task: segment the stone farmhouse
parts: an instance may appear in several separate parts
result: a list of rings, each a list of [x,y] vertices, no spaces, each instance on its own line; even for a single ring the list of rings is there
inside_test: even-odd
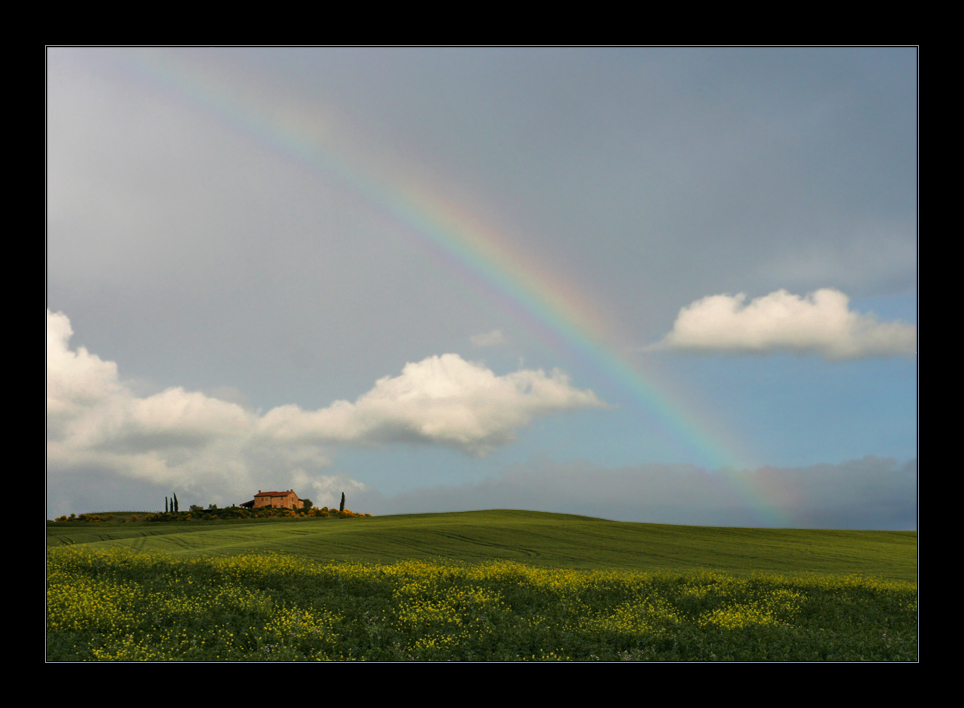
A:
[[[265,507],[296,509],[302,509],[303,502],[294,491],[290,489],[286,491],[272,491],[264,492],[260,490],[255,496],[253,500],[242,505],[243,506],[255,509]]]

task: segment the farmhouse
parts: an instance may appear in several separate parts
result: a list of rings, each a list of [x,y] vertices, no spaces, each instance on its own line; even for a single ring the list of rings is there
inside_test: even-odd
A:
[[[294,491],[290,489],[286,491],[274,491],[264,492],[259,490],[252,501],[242,505],[251,508],[259,508],[266,507],[296,509],[301,509],[303,506],[303,502]]]

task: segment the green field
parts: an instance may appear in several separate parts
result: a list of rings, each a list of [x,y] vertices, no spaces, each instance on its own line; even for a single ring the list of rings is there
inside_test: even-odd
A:
[[[184,555],[229,555],[265,551],[296,554],[320,562],[358,561],[383,564],[415,559],[476,563],[494,560],[510,560],[543,568],[606,569],[685,571],[704,570],[743,574],[754,572],[845,574],[858,574],[900,580],[917,580],[917,532],[792,530],[695,527],[617,522],[578,516],[523,511],[495,510],[489,511],[375,517],[367,519],[288,519],[247,521],[76,525],[65,523],[48,526],[48,547],[75,543],[98,549],[125,547]]]
[[[470,660],[916,660],[917,532],[818,531],[711,528],[622,523],[576,516],[505,510],[355,519],[291,519],[217,522],[48,525],[48,660],[166,659],[221,660],[279,659]]]

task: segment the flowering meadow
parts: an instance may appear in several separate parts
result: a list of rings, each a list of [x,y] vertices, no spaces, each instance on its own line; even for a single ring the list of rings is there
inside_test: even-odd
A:
[[[507,561],[473,565],[409,560],[388,565],[349,563],[326,564],[283,554],[185,558],[153,552],[123,550],[93,551],[61,546],[47,551],[47,660],[52,661],[147,660],[276,660],[481,661],[850,660],[913,661],[917,659],[917,584],[830,575],[792,577],[773,574],[668,573],[535,568]]]

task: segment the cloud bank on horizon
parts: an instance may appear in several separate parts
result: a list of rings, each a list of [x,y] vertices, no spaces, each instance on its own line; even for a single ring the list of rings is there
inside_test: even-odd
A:
[[[893,356],[912,357],[917,354],[917,325],[900,322],[880,322],[872,315],[858,313],[849,309],[849,298],[837,289],[824,288],[802,297],[790,293],[783,289],[749,301],[745,294],[707,296],[681,309],[671,332],[650,350],[667,349],[700,352],[763,354],[779,351],[816,354],[835,360]]]
[[[545,461],[509,467],[499,477],[465,485],[444,485],[386,498],[375,490],[362,490],[354,496],[375,513],[418,513],[506,508],[567,513],[624,521],[711,526],[907,530],[917,529],[916,495],[917,459],[901,463],[891,459],[868,456],[840,463],[788,468],[763,467],[755,470],[708,471],[692,465],[649,464],[609,469],[582,462],[560,464]]]

